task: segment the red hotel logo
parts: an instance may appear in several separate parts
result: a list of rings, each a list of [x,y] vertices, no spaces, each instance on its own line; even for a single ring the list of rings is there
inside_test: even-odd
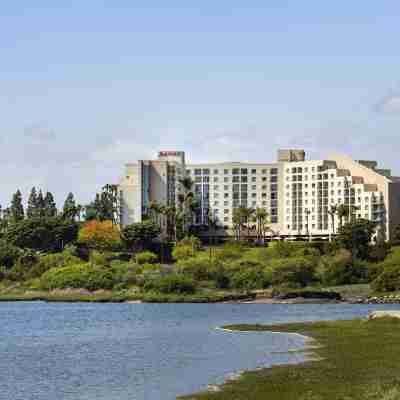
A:
[[[159,156],[165,157],[166,156],[179,156],[183,153],[182,152],[176,151],[160,151],[159,154]]]

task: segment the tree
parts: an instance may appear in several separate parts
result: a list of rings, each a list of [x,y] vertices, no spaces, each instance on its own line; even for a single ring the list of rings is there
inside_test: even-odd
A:
[[[5,239],[13,245],[22,248],[26,248],[39,251],[61,251],[66,245],[76,241],[78,232],[78,225],[73,222],[64,220],[58,217],[46,218],[32,218],[26,219],[10,226],[5,233]]]
[[[36,189],[34,186],[31,190],[30,195],[28,199],[27,210],[27,218],[34,218],[38,216],[38,201]]]
[[[257,207],[255,211],[254,212],[254,221],[256,222],[257,240],[258,241],[265,240],[266,226],[268,215],[267,211],[263,208]]]
[[[118,192],[118,186],[116,185],[106,184],[102,189],[101,193],[97,193],[94,201],[88,204],[85,208],[85,221],[96,219],[100,221],[105,221],[110,220],[113,224],[118,225],[120,224],[120,216],[121,210]]]
[[[392,237],[392,241],[393,245],[400,245],[400,225],[396,225],[393,230]]]
[[[40,218],[44,217],[46,213],[45,206],[45,202],[42,190],[40,188],[37,198],[37,216],[41,217]]]
[[[62,215],[64,219],[75,220],[78,214],[78,207],[76,204],[73,193],[71,191],[67,196],[64,203]]]
[[[344,204],[340,204],[337,208],[337,212],[336,210],[339,220],[339,228],[341,229],[343,226],[343,220],[346,216],[346,219],[349,215],[349,208]]]
[[[338,213],[338,205],[331,205],[330,209],[328,209],[328,214],[330,215],[331,219],[331,226],[333,235],[335,235],[335,217]],[[331,234],[330,236],[330,242],[332,239]]]
[[[13,223],[16,223],[24,219],[24,210],[22,202],[22,197],[21,193],[18,189],[17,191],[13,196],[11,203],[10,211],[11,215],[11,219]]]
[[[121,239],[120,232],[119,228],[112,223],[112,221],[102,221],[92,220],[87,222],[86,222],[79,232],[78,240],[80,244],[84,244],[93,249],[101,250],[102,251],[107,250],[111,250],[117,248],[121,243]]]
[[[43,213],[45,217],[55,217],[57,214],[57,209],[53,194],[51,192],[47,192],[44,198],[43,205],[44,203]]]
[[[178,195],[179,209],[180,215],[175,219],[176,221],[181,220],[182,222],[182,232],[184,236],[187,231],[189,226],[193,221],[193,217],[195,209],[194,193],[192,192],[193,182],[190,177],[185,177],[179,180],[184,192]]]
[[[369,255],[371,239],[376,229],[376,225],[374,222],[364,219],[358,219],[348,223],[344,225],[339,229],[338,242],[343,248],[348,249],[352,253],[353,259],[367,259]]]
[[[148,249],[151,243],[160,233],[160,227],[151,220],[144,220],[144,221],[125,226],[121,233],[121,237],[124,244],[128,249],[137,248],[135,249],[141,250]]]

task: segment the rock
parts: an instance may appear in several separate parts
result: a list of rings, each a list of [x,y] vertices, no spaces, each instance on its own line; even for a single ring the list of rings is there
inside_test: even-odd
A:
[[[400,319],[400,311],[373,311],[375,312],[371,312],[368,316],[368,320],[371,320],[381,318],[395,318]]]

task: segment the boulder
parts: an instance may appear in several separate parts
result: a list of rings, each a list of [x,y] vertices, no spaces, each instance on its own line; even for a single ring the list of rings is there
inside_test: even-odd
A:
[[[395,318],[400,319],[400,311],[373,311],[375,312],[371,312],[368,316],[368,320],[371,320],[381,318]]]

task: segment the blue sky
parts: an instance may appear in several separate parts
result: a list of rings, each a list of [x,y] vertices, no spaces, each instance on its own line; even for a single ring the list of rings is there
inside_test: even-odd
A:
[[[0,13],[0,108],[1,183],[0,204],[6,206],[12,193],[19,187],[25,195],[33,185],[53,191],[60,205],[70,189],[85,204],[104,183],[116,182],[123,171],[123,163],[154,156],[159,149],[186,150],[188,159],[195,162],[234,160],[274,161],[278,147],[303,147],[311,157],[322,158],[332,151],[344,152],[356,158],[377,158],[400,175],[400,162],[397,152],[400,142],[400,54],[398,50],[400,2],[385,0],[372,2],[339,0],[334,2],[267,0],[248,1],[204,0],[193,6],[188,1],[134,0],[82,1],[14,0],[3,4]]]

